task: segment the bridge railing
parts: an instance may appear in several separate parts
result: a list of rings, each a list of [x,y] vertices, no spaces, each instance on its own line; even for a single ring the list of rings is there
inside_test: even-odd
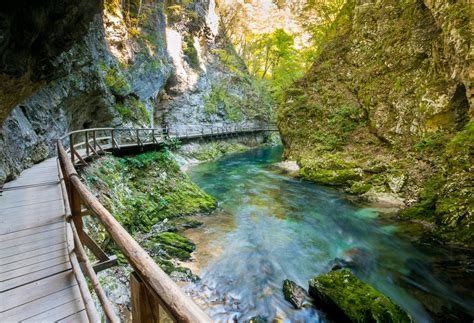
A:
[[[98,128],[75,131],[69,133],[57,141],[60,172],[64,181],[63,189],[67,198],[65,202],[67,215],[70,220],[77,259],[86,275],[90,280],[106,317],[109,322],[120,322],[96,277],[96,272],[115,264],[117,258],[108,256],[87,234],[83,229],[83,216],[88,215],[96,216],[134,270],[130,278],[133,322],[158,322],[168,319],[177,322],[211,322],[210,318],[170,279],[147,253],[88,189],[75,169],[75,165],[85,163],[87,158],[101,155],[107,151],[133,146],[158,145],[168,138],[187,139],[213,137],[231,137],[244,133],[266,131],[276,131],[275,127],[237,126],[223,126],[188,130],[174,131],[167,129],[156,129]],[[84,250],[85,245],[98,260],[97,264],[91,264]],[[70,148],[65,150],[63,142]]]
[[[87,164],[86,159],[95,156],[99,156],[110,150],[133,146],[138,146],[155,145],[163,142],[168,139],[174,138],[179,139],[193,139],[215,137],[230,137],[251,132],[272,131],[276,131],[276,127],[267,125],[263,126],[251,125],[229,125],[225,126],[217,126],[186,129],[151,128],[100,128],[84,129],[71,132],[61,138],[61,142],[69,147],[67,150],[73,164]]]

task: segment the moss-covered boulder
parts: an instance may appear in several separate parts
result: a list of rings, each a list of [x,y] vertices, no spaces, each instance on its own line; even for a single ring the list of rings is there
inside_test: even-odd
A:
[[[328,273],[314,278],[309,281],[309,293],[314,299],[316,304],[339,316],[354,322],[412,322],[411,317],[402,309],[387,297],[375,289],[358,279],[347,268],[340,271],[332,271]]]
[[[306,293],[304,289],[291,280],[285,279],[283,283],[283,287],[282,288],[283,294],[286,300],[290,303],[297,309],[301,308],[302,307],[306,297]]]
[[[342,185],[348,185],[348,184],[362,179],[362,170],[354,163],[345,159],[339,154],[324,154],[316,158],[304,158],[299,162],[303,165],[300,171],[300,176],[306,179],[328,185],[333,185],[337,186]]]

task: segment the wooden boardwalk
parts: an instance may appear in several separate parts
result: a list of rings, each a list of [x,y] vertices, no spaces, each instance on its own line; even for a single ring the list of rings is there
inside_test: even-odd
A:
[[[119,154],[136,153],[159,148],[163,145],[163,136],[170,134],[167,129],[131,129],[97,128],[70,132],[57,142],[60,164],[56,158],[49,159],[24,171],[17,179],[6,184],[0,194],[0,322],[101,322],[88,288],[92,287],[108,322],[116,323],[120,322],[94,271],[116,263],[112,257],[107,256],[83,230],[82,217],[88,214],[96,216],[134,269],[130,284],[132,303],[132,314],[134,321],[151,321],[161,322],[170,318],[178,322],[211,322],[210,318],[168,277],[147,253],[100,203],[82,182],[74,167],[102,156],[105,152]],[[271,128],[237,127],[231,128],[211,128],[172,136],[181,140],[198,140],[208,138],[222,138],[275,130]],[[93,267],[84,250],[84,244],[99,260]],[[62,141],[69,138],[69,154],[64,148]],[[84,272],[89,279],[90,286],[84,278]],[[66,221],[66,216],[73,218],[71,222]],[[59,179],[62,171],[65,179]],[[77,135],[82,142],[74,140]]]
[[[66,231],[69,225],[65,220],[65,211],[56,158],[51,158],[24,171],[17,179],[6,184],[0,196],[0,322],[88,322],[84,304],[75,275],[72,270],[69,247]]]

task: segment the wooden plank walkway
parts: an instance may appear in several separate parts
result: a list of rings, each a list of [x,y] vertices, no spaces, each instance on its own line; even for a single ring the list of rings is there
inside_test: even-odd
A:
[[[59,178],[56,158],[51,158],[24,171],[17,179],[6,184],[0,196],[0,322],[88,322],[84,304],[76,279],[71,267],[67,241],[64,203]]]

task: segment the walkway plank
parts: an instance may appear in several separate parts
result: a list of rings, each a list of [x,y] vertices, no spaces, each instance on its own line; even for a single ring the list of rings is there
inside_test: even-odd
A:
[[[56,274],[64,272],[71,269],[71,264],[68,260],[62,263],[45,268],[41,270],[37,270],[21,276],[12,278],[1,282],[0,292],[4,292],[10,289],[16,288],[19,286],[21,286]]]
[[[63,221],[47,225],[39,226],[10,233],[6,234],[0,235],[0,242],[4,243],[3,242],[28,236],[47,231],[53,230],[64,226],[64,222]]]
[[[84,310],[84,307],[82,303],[82,299],[79,298],[68,302],[56,307],[49,310],[36,316],[29,318],[21,322],[55,322],[62,319],[66,318]]]
[[[87,321],[87,316],[85,310],[82,310],[82,311],[75,314],[62,319],[56,322],[61,323],[72,323],[84,321]]]
[[[16,255],[11,256],[7,258],[1,259],[0,258],[0,263],[3,265],[7,265],[16,262],[28,259],[35,256],[40,255],[47,254],[65,248],[65,242],[61,242],[56,244],[33,250]]]
[[[66,235],[63,197],[59,179],[56,159],[49,159],[22,172],[18,179],[4,185],[5,189],[0,195],[0,322],[16,322],[20,321],[37,322],[51,322],[63,320],[74,320],[74,322],[88,322],[83,299],[70,261]]]
[[[46,239],[53,237],[57,235],[65,235],[64,228],[64,223],[62,226],[52,230],[44,231],[33,234],[27,236],[19,237],[15,239],[11,239],[6,241],[3,241],[0,245],[0,251],[6,249],[11,248],[16,246],[17,247],[35,241]]]
[[[55,261],[56,257],[57,258],[67,257],[67,249],[62,246],[62,248],[58,250],[42,254],[37,254],[29,258],[9,263],[10,264],[0,265],[0,278],[2,275],[11,271],[18,270],[19,273],[24,269],[30,268],[32,266],[37,266],[41,267],[43,263],[48,262]]]
[[[30,318],[54,308],[63,304],[77,299],[80,295],[77,285],[75,285],[64,289],[48,295],[31,302],[14,308],[10,310],[5,312],[3,318],[7,321],[19,321],[24,320]]]

